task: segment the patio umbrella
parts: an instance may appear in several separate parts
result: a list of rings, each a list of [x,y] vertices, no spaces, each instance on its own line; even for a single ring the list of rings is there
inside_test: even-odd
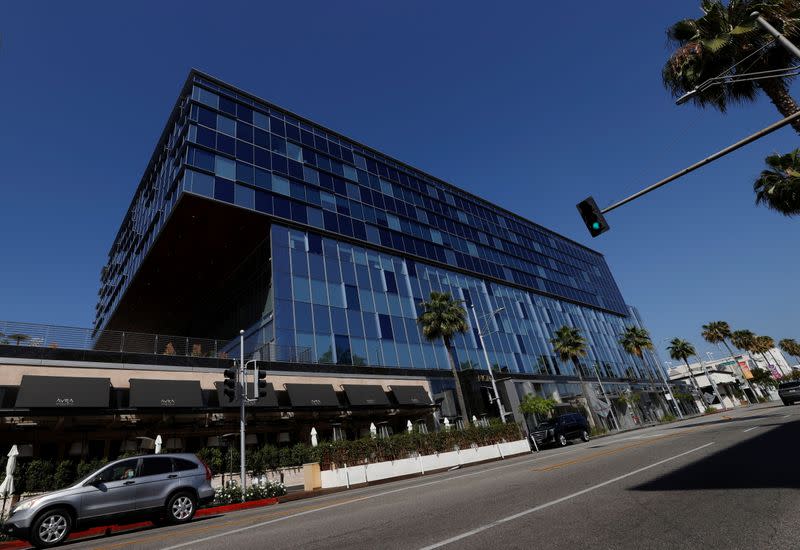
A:
[[[446,430],[449,430],[450,428],[450,423],[448,418],[445,418],[444,421],[444,425]]]
[[[158,436],[155,439],[155,454],[160,454],[162,447],[162,439],[160,435],[156,435]]]
[[[317,436],[317,432],[315,428],[313,426],[310,433],[311,435],[311,443],[312,447],[316,447],[318,444]]]
[[[6,466],[6,477],[0,485],[0,492],[3,496],[3,506],[0,510],[0,515],[4,514],[7,497],[14,492],[14,480],[13,476],[16,466],[17,457],[19,453],[17,445],[13,445],[7,455],[8,458]]]
[[[374,423],[371,423],[370,426],[369,431],[370,429],[370,436],[373,438],[375,438],[377,434],[377,429]]]
[[[407,423],[407,429],[408,433],[411,433],[413,430],[413,426],[411,420],[408,420]]]

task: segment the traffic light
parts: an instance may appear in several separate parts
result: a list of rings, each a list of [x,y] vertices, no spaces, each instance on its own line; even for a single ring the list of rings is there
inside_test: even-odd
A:
[[[596,237],[601,234],[610,229],[601,210],[597,205],[594,199],[591,196],[577,204],[577,208],[584,222],[592,237]]]
[[[267,373],[264,371],[257,370],[257,377],[256,384],[257,388],[255,394],[256,392],[256,400],[266,396],[266,385],[267,387],[266,377]]]
[[[238,369],[234,367],[235,368],[229,368],[224,370],[224,375],[225,379],[223,383],[224,387],[224,393],[228,398],[229,402],[235,401],[237,397],[238,389],[237,379]]]

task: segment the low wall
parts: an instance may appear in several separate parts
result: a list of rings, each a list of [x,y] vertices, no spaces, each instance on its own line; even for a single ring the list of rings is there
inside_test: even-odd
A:
[[[530,452],[530,446],[526,438],[521,440],[480,447],[473,447],[456,451],[419,456],[412,458],[330,469],[321,472],[321,489],[343,487],[410,475],[421,474],[431,471],[453,468],[458,466],[506,457]]]

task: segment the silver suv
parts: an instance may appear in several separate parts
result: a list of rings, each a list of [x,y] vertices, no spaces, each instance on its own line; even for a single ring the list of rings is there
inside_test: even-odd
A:
[[[158,525],[166,523],[183,523],[191,520],[198,506],[213,501],[214,491],[210,484],[211,470],[193,454],[160,454],[120,459],[111,463],[70,487],[24,500],[16,505],[2,527],[3,532],[26,540],[40,548],[55,546],[65,541],[72,530],[99,524],[144,518]]]

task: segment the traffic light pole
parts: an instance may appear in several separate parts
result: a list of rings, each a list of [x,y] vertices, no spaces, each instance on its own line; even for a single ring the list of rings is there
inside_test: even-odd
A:
[[[781,128],[790,124],[796,120],[800,119],[800,111],[799,111],[743,139],[680,171],[614,204],[602,210],[603,215],[613,210],[661,187],[708,164],[741,148]]]
[[[246,502],[246,476],[245,465],[246,413],[247,390],[245,365],[244,358],[244,330],[240,330],[240,363],[239,367],[240,373],[239,381],[241,394],[240,409],[240,469],[242,496],[242,502]]]

